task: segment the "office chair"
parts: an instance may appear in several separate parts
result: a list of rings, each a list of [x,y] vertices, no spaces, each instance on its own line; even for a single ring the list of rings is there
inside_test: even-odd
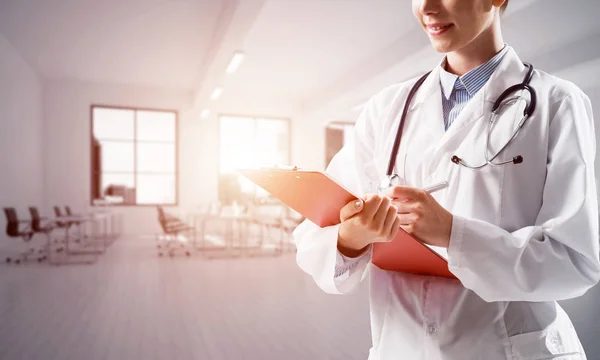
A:
[[[65,206],[65,212],[67,217],[71,217],[80,218],[77,220],[72,220],[74,219],[68,221],[72,226],[76,226],[78,229],[78,238],[74,240],[77,243],[82,245],[81,249],[74,251],[67,251],[71,254],[100,254],[104,252],[104,250],[95,249],[89,250],[83,250],[83,248],[87,248],[94,245],[93,240],[93,235],[88,236],[85,232],[84,227],[85,223],[91,223],[92,219],[88,217],[85,217],[80,214],[74,213],[71,210],[70,206]]]
[[[63,217],[63,216],[62,212],[59,206],[54,206],[53,208],[56,218]],[[61,227],[64,227],[69,226],[69,222],[64,222]],[[58,225],[58,220],[57,223]]]
[[[83,234],[82,227],[85,221],[83,220],[70,220],[68,221],[70,225],[71,226],[75,226],[78,228],[79,236],[75,241],[76,243],[80,243],[80,240],[85,237]],[[67,217],[76,217],[80,215],[78,214],[72,213],[72,212],[69,206],[65,206],[65,212]],[[60,214],[60,209],[58,209],[58,210]]]
[[[8,237],[16,238],[20,238],[26,243],[30,242],[35,232],[31,230],[30,226],[26,226],[25,228],[21,229],[21,224],[30,224],[30,222],[25,220],[19,220],[16,210],[13,207],[3,208],[7,221],[6,233]],[[19,264],[23,260],[27,260],[29,256],[36,252],[34,248],[30,248],[29,250],[21,253],[15,258],[8,257],[4,260],[8,263],[15,262],[13,263]]]
[[[57,227],[65,230],[65,241],[68,242],[69,240],[69,231],[74,224],[70,221],[61,221],[57,220],[55,223]],[[63,217],[62,211],[61,211],[60,207],[56,206],[53,207],[56,218],[60,218]]]
[[[71,211],[70,206],[65,206],[65,211],[68,217],[69,216],[79,216],[79,214],[76,214]]]
[[[29,207],[29,210],[31,218],[31,230],[35,233],[44,234],[47,239],[47,244],[44,248],[45,255],[43,259],[47,258],[52,250],[52,238],[51,233],[57,228],[56,223],[50,222],[45,224],[41,224],[48,219],[39,215],[39,210],[35,207]],[[62,252],[65,250],[61,245],[54,250],[58,253]],[[55,243],[59,243],[56,240]]]
[[[158,206],[157,208],[158,214],[158,218],[163,234],[157,234],[157,247],[159,250],[159,256],[163,256],[162,249],[168,251],[169,256],[173,257],[175,250],[169,246],[179,244],[180,248],[186,248],[185,244],[180,241],[179,234],[192,233],[194,244],[196,236],[194,228],[186,224],[178,218],[165,212],[162,207]],[[185,255],[190,257],[191,252],[187,249],[185,249]]]

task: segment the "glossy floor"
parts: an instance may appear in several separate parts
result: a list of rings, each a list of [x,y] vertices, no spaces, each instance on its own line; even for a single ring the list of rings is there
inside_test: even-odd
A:
[[[363,360],[367,358],[370,338],[366,288],[351,296],[326,295],[319,290],[311,279],[296,266],[293,252],[276,257],[207,260],[200,257],[158,258],[152,240],[123,237],[110,247],[105,255],[92,265],[74,265],[55,267],[39,264],[0,266],[0,359],[54,360],[139,359],[276,359]]]

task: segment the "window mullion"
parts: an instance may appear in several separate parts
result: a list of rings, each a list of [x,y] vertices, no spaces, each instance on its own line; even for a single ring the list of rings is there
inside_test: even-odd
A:
[[[134,172],[134,201],[135,205],[138,205],[138,196],[137,165],[137,135],[138,131],[137,122],[137,118],[138,110],[134,111],[134,140],[133,144],[134,150],[134,162],[133,166]]]

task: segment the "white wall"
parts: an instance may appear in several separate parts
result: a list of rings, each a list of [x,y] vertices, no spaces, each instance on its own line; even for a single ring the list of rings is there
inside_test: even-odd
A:
[[[0,33],[0,206],[5,207],[16,207],[20,217],[29,218],[28,206],[40,206],[42,199],[42,186],[44,178],[42,162],[42,90],[41,81],[33,70],[20,56],[14,47]],[[2,213],[0,243],[0,248],[14,247],[16,241],[7,241],[5,233],[5,219]]]
[[[48,81],[44,88],[44,162],[45,175],[44,190],[44,209],[47,214],[54,205],[68,205],[78,212],[90,210],[90,139],[91,133],[90,105],[95,104],[166,109],[179,111],[179,138],[180,142],[179,165],[179,195],[180,205],[188,204],[195,180],[204,168],[202,162],[207,153],[202,139],[211,139],[212,129],[206,129],[206,125],[199,122],[190,107],[193,94],[186,92],[167,91],[149,88],[94,84],[64,81]],[[112,208],[124,215],[124,234],[139,234],[152,233],[159,230],[156,218],[156,209],[152,207],[123,206]]]
[[[292,156],[293,164],[306,169],[325,170],[325,120],[317,116],[306,116],[294,120],[291,125],[292,137]]]

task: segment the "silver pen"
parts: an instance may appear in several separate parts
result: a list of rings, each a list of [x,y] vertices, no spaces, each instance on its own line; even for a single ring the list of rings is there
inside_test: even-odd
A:
[[[421,190],[428,192],[428,193],[432,193],[438,191],[447,187],[448,186],[448,182],[447,181],[444,181],[437,183],[424,188]]]

